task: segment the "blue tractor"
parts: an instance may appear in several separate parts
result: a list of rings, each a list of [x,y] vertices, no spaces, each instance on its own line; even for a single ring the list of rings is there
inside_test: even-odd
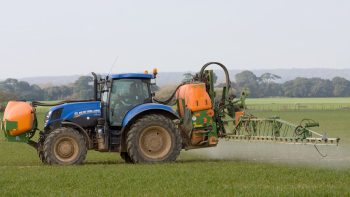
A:
[[[43,163],[63,165],[81,164],[85,160],[88,150],[94,150],[102,152],[119,152],[122,158],[127,162],[133,163],[168,162],[176,160],[182,148],[182,138],[175,122],[179,122],[179,117],[172,107],[154,102],[154,94],[151,90],[153,82],[157,75],[156,68],[152,74],[117,74],[104,77],[97,76],[94,72],[94,98],[86,101],[65,101],[53,104],[38,102],[10,101],[5,111],[1,129],[5,132],[5,137],[10,141],[19,141],[26,142],[37,149],[39,157]],[[40,131],[39,140],[35,142],[31,140],[37,130],[36,106],[51,106],[45,117],[44,130]]]
[[[39,141],[35,144],[40,158],[44,163],[65,165],[78,164],[82,163],[86,157],[87,151],[91,149],[103,152],[120,152],[121,157],[127,162],[138,163],[175,161],[182,148],[182,139],[178,129],[175,123],[179,120],[177,113],[169,106],[152,102],[154,94],[151,90],[152,80],[156,78],[157,72],[155,69],[153,74],[117,74],[102,78],[93,73],[94,79],[94,99],[90,101],[75,102],[68,102],[52,107],[48,112],[45,118],[44,132],[41,132]]]

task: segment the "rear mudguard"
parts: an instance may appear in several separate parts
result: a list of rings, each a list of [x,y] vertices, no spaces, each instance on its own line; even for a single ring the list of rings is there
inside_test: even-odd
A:
[[[149,104],[143,104],[136,107],[129,111],[125,116],[123,120],[122,125],[123,128],[127,126],[134,118],[142,114],[145,115],[151,113],[159,113],[167,116],[167,115],[174,119],[177,119],[178,117],[177,113],[172,109],[172,107],[166,105],[151,103],[147,103]]]

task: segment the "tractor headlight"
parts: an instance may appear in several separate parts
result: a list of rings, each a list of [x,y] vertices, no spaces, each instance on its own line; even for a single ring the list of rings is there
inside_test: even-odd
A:
[[[50,118],[52,111],[50,111],[46,113],[44,123],[45,128],[46,127]]]
[[[52,121],[56,121],[56,120],[60,119],[63,109],[64,108],[59,108],[61,109],[57,109],[53,111],[51,110],[48,112],[47,113],[45,117],[44,126],[46,127],[50,120]]]

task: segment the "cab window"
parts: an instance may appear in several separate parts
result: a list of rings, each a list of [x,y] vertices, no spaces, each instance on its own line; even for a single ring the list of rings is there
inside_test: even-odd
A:
[[[112,87],[110,95],[110,112],[109,119],[111,126],[121,126],[123,119],[127,112],[136,106],[145,103],[151,102],[151,96],[149,84],[149,80],[135,79],[119,79],[113,81]]]

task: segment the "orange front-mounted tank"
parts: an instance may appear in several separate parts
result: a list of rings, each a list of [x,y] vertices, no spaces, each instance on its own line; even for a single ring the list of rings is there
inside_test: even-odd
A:
[[[16,128],[12,128],[8,131],[11,136],[17,136],[21,134],[25,133],[31,130],[33,126],[34,118],[34,110],[32,106],[28,103],[27,102],[15,101],[9,101],[4,112],[3,123],[9,122],[8,121],[17,123],[17,127]]]
[[[177,93],[177,99],[182,102],[180,102],[180,106],[181,105],[183,100],[185,101],[185,106],[193,112],[212,109],[212,105],[211,100],[206,90],[205,84],[203,83],[195,83],[193,84],[187,84],[180,87]]]

